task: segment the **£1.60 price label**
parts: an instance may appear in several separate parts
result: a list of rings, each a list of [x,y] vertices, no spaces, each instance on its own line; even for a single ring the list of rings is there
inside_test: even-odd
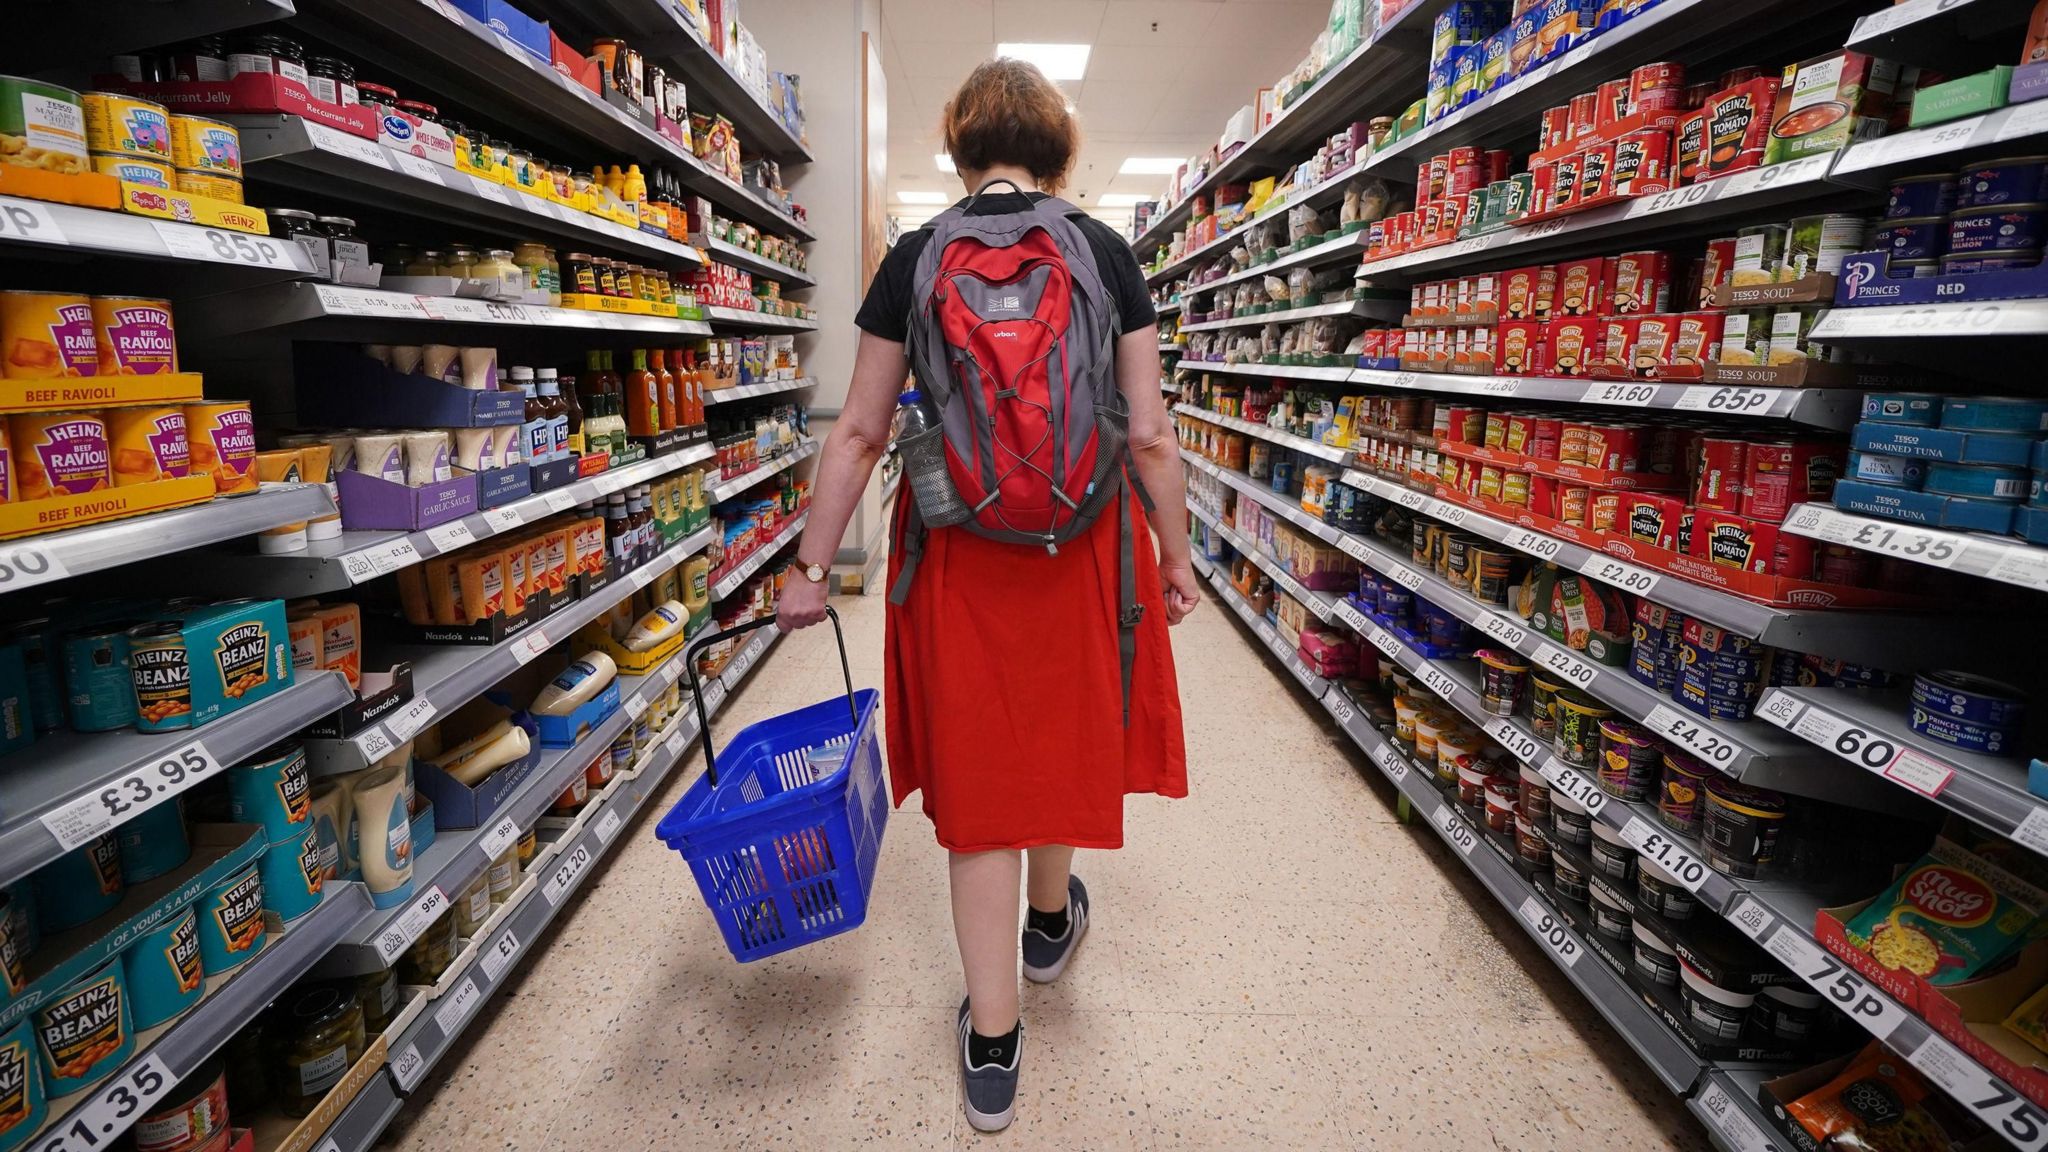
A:
[[[1457,815],[1448,803],[1439,806],[1435,820],[1436,825],[1443,831],[1447,839],[1464,854],[1469,855],[1477,843],[1477,835],[1471,826]]]
[[[53,1130],[33,1147],[33,1152],[82,1152],[111,1145],[175,1085],[176,1081],[159,1055],[152,1050],[98,1090],[90,1101],[64,1118],[61,1127]]]
[[[1707,866],[1691,850],[1637,817],[1630,817],[1621,834],[1624,841],[1634,847],[1690,891],[1696,893],[1709,876]]]
[[[149,758],[147,762],[97,790],[43,815],[40,821],[66,850],[74,849],[219,772],[223,767],[202,741],[195,740],[172,750]]]
[[[577,880],[590,863],[592,855],[587,844],[579,842],[564,858],[562,863],[551,876],[542,893],[550,905],[557,904]]]
[[[1680,744],[1700,758],[1717,767],[1724,768],[1733,763],[1738,751],[1737,746],[1720,736],[1697,720],[1669,706],[1660,704],[1654,707],[1646,718],[1647,725],[1661,735]]]
[[[1502,542],[1508,547],[1547,560],[1555,560],[1562,550],[1562,543],[1556,539],[1525,529],[1515,529],[1506,535]]]
[[[1617,406],[1647,407],[1658,395],[1658,386],[1652,384],[1596,383],[1588,386],[1580,398],[1580,402]]]
[[[1530,895],[1519,906],[1519,914],[1534,931],[1538,939],[1568,968],[1576,964],[1583,950],[1569,929],[1556,919],[1536,897]]]

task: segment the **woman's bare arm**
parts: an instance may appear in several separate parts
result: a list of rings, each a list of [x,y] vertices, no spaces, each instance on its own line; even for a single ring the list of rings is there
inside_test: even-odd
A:
[[[1167,590],[1167,609],[1170,622],[1178,623],[1199,601],[1199,587],[1191,567],[1183,466],[1173,422],[1162,393],[1156,324],[1119,337],[1116,352],[1116,382],[1130,410],[1129,443],[1133,469],[1155,504],[1148,517],[1159,543],[1161,575]]]

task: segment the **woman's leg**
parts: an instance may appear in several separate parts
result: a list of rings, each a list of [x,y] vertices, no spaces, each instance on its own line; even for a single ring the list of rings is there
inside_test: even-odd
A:
[[[1044,913],[1057,914],[1066,911],[1069,901],[1069,879],[1075,848],[1063,845],[1047,845],[1028,849],[1027,899],[1031,908]]]
[[[969,997],[973,1031],[986,1038],[1007,1035],[1018,1024],[1018,965],[1019,947],[1017,901],[1021,864],[1017,850],[1000,850],[968,854],[950,853],[949,870],[953,918]]]

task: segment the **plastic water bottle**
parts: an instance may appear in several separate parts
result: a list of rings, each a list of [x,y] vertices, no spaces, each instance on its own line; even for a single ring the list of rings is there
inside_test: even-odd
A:
[[[920,515],[926,524],[933,527],[949,526],[967,520],[972,514],[952,483],[947,467],[943,425],[918,390],[908,390],[901,395],[896,420],[896,442]]]

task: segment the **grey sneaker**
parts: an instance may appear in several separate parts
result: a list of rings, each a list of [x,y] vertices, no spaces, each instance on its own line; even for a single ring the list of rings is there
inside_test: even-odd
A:
[[[1065,934],[1057,940],[1027,926],[1022,932],[1021,947],[1024,974],[1031,982],[1043,984],[1056,980],[1064,971],[1087,931],[1089,922],[1089,898],[1085,887],[1078,877],[1070,875],[1068,887],[1069,897],[1069,922]]]
[[[970,1049],[972,1038],[968,1000],[964,998],[959,1010],[958,1023],[964,1111],[971,1125],[980,1132],[996,1132],[1007,1128],[1014,1118],[1023,1033],[1020,1021],[1018,1048],[1009,1064],[975,1066]]]

